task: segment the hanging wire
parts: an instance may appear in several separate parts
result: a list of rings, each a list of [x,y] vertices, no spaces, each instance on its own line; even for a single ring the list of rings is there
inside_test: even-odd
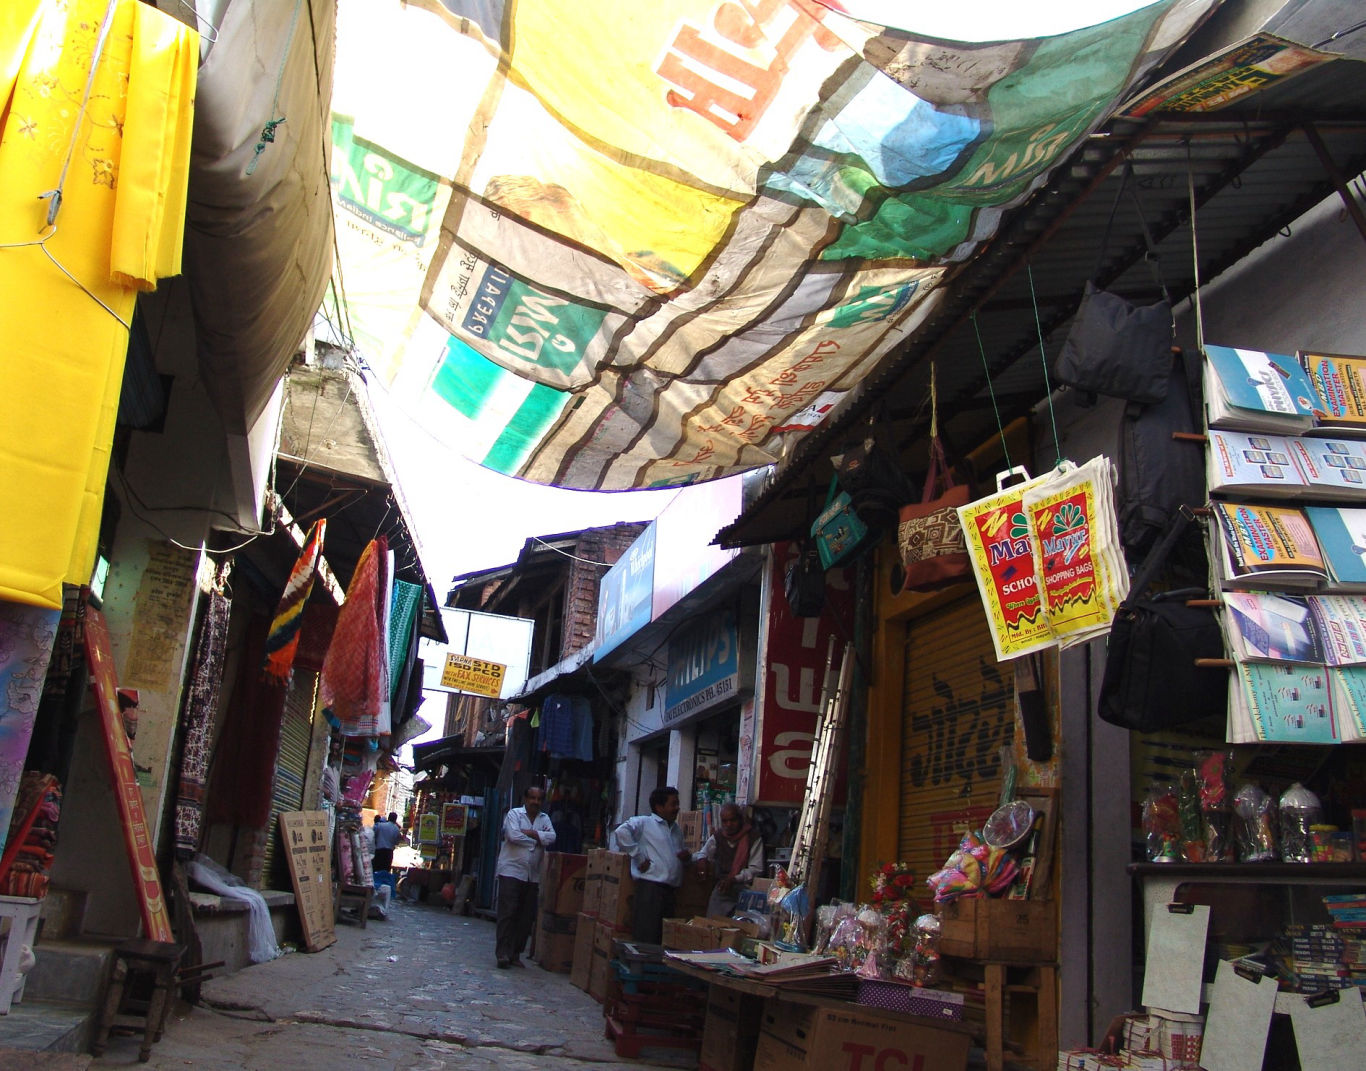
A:
[[[975,309],[970,315],[979,349],[986,377],[987,385],[1001,441],[1007,469],[1014,468],[1011,460],[997,401],[995,396],[993,383]]]
[[[1203,354],[1205,349],[1202,309],[1200,294],[1200,279],[1196,219],[1196,202],[1191,145],[1189,139],[1186,144],[1187,152],[1188,188],[1193,262],[1193,289],[1197,345],[1199,352]]]
[[[87,118],[87,111],[98,69],[110,34],[117,0],[109,0],[102,23],[99,28],[81,101],[66,150],[57,184],[54,188],[38,194],[37,198],[49,200],[46,221],[47,233],[32,241],[0,243],[0,248],[22,248],[36,245],[55,267],[65,275],[83,292],[126,329],[131,331],[131,325],[60,262],[48,247],[48,243],[58,234],[57,219],[63,204],[64,191],[71,163],[79,140],[81,127]]]
[[[267,145],[275,142],[277,128],[286,121],[286,117],[279,114],[279,103],[280,91],[287,66],[301,6],[301,0],[295,0],[289,28],[285,41],[276,80],[271,110],[271,114],[278,117],[267,120],[262,129],[254,149],[254,153],[245,170],[247,176],[254,174],[260,158]]]
[[[931,360],[930,369],[930,401],[931,413],[930,436],[931,441],[938,438],[937,378],[937,371],[936,364]]]
[[[1034,282],[1032,275],[1032,264],[1026,261],[1026,266],[1042,365],[1046,392],[1055,445],[1056,464],[1061,465],[1063,460],[1051,386],[1049,378],[1047,357],[1039,314]]]

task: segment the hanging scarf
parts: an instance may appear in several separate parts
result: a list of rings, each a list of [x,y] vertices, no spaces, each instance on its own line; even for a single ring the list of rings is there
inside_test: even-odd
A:
[[[737,883],[739,873],[747,865],[750,852],[750,837],[752,833],[752,826],[746,823],[734,839],[728,837],[718,829],[716,833],[719,856],[723,847],[733,853],[729,868],[728,876],[732,883]]]
[[[382,629],[381,564],[387,552],[387,539],[380,535],[365,548],[346,593],[321,672],[320,689],[325,715],[349,737],[378,736],[382,698],[385,639]]]
[[[296,562],[292,569],[270,627],[266,642],[266,653],[262,668],[264,675],[274,683],[287,684],[291,676],[295,653],[297,649],[304,608],[311,593],[317,573],[317,566],[322,553],[326,522],[324,517],[315,522]]]

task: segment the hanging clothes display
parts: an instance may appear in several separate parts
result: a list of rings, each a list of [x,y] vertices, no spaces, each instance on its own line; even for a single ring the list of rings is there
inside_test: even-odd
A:
[[[388,550],[386,537],[380,535],[366,547],[357,565],[341,609],[321,673],[321,699],[329,721],[349,737],[373,737],[389,731],[389,726],[381,727],[383,696],[385,644],[382,627],[381,576]]]
[[[211,591],[206,600],[203,619],[195,646],[182,714],[183,740],[175,815],[175,851],[181,859],[190,859],[198,849],[203,813],[204,795],[226,651],[231,600],[220,591]],[[297,645],[297,626],[291,648]],[[302,604],[297,617],[302,619]]]
[[[32,733],[60,617],[60,610],[0,601],[0,696],[4,697],[0,710],[0,837],[6,836]]]
[[[0,219],[4,221],[0,267],[0,321],[5,324],[6,347],[0,361],[6,387],[0,398],[0,502],[8,527],[0,568],[0,598],[60,610],[63,582],[84,583],[94,564],[118,403],[136,295],[155,288],[157,278],[180,274],[199,41],[196,31],[149,4],[126,0],[7,0],[0,17],[0,96]]]

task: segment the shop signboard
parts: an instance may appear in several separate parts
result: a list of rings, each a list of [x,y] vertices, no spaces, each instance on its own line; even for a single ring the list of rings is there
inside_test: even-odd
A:
[[[93,607],[86,610],[86,647],[92,686],[95,692],[115,801],[131,870],[145,937],[154,941],[171,942],[174,938],[144,809],[142,793],[138,785],[130,746],[118,705],[118,686],[108,628],[102,613]]]
[[[599,589],[598,613],[595,638],[596,648],[595,657],[600,659],[651,621],[651,608],[656,566],[656,523],[652,522],[640,535],[603,577]]]
[[[704,615],[680,630],[670,642],[663,722],[668,726],[724,703],[738,701],[740,660],[736,615],[732,607]]]
[[[300,917],[306,949],[311,952],[320,951],[336,942],[331,884],[332,867],[328,815],[323,811],[280,812],[279,822]]]
[[[440,611],[449,642],[442,644],[423,637],[418,648],[424,662],[422,690],[464,693],[506,699],[518,692],[528,678],[534,621],[530,619],[444,607]]]
[[[440,840],[440,831],[439,826],[440,816],[435,813],[425,813],[418,818],[418,844],[438,844]]]
[[[443,687],[466,693],[498,698],[507,669],[506,665],[448,652],[442,672],[441,683]]]
[[[827,570],[824,608],[820,617],[794,617],[783,594],[783,577],[788,563],[796,557],[796,544],[777,544],[772,563],[772,596],[769,601],[763,692],[759,714],[758,751],[751,802],[783,806],[799,806],[804,797],[830,641],[833,637],[836,651],[842,650],[845,636],[852,635],[853,596],[846,570]],[[844,800],[846,763],[840,762],[835,802]]]
[[[649,620],[656,620],[740,553],[738,549],[726,549],[712,543],[716,532],[739,516],[742,509],[743,475],[681,488],[673,500],[659,514],[655,523],[656,533],[652,608]]]

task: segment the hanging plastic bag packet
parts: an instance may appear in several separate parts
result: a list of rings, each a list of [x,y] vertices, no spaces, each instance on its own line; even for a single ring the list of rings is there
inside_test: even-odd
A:
[[[1044,477],[1030,479],[1026,470],[1017,467],[997,475],[997,492],[957,509],[978,586],[986,611],[997,659],[1003,661],[1055,644],[1043,615],[1035,569],[1031,531],[1023,506],[1023,494],[1044,481]],[[1023,476],[1024,482],[1006,486],[1006,480]]]
[[[1031,543],[1042,613],[1049,632],[1066,648],[1106,633],[1128,590],[1128,572],[1119,543],[1114,494],[1115,472],[1109,458],[1098,456],[1080,466],[1066,461],[1033,485],[1022,495],[1022,506],[1032,534]]]

